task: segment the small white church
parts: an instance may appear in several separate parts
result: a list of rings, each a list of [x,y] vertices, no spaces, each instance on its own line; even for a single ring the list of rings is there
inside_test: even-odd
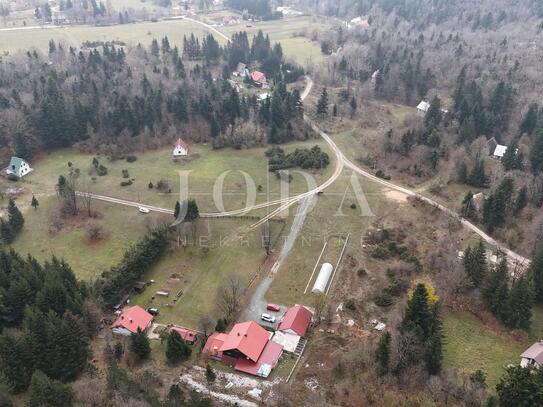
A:
[[[9,165],[6,169],[6,174],[9,176],[15,176],[19,178],[22,178],[33,170],[29,164],[29,163],[22,159],[18,157],[13,156],[10,161]]]
[[[187,156],[188,154],[188,143],[184,142],[180,137],[176,142],[174,146],[173,153],[173,157]]]

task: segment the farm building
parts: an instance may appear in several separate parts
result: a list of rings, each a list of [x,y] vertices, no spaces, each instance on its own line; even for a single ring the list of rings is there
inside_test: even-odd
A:
[[[184,142],[180,137],[176,142],[174,146],[173,153],[172,153],[174,157],[185,156],[189,155],[188,154],[188,143]]]
[[[112,329],[113,333],[125,336],[128,336],[134,333],[138,332],[138,330],[145,331],[150,327],[154,317],[138,305],[130,307],[125,307],[119,316],[112,325]]]
[[[283,316],[277,330],[272,339],[273,341],[282,345],[285,351],[295,353],[302,337],[306,335],[307,330],[310,326],[313,314],[308,308],[300,305],[296,305],[289,308]]]
[[[312,291],[314,293],[325,293],[325,292],[333,270],[333,266],[329,263],[324,263],[321,268],[314,285]]]
[[[521,358],[520,367],[531,367],[539,369],[543,364],[543,341],[538,341],[532,345],[525,351],[521,354]]]
[[[487,141],[487,149],[488,155],[489,155],[494,158],[499,159],[503,158],[504,155],[507,150],[507,146],[499,144],[493,136],[492,138]]]
[[[253,375],[263,377],[267,377],[273,368],[275,368],[283,351],[283,346],[270,340],[272,334],[253,321],[249,321],[236,324],[228,334],[216,333],[212,334],[208,339],[204,347],[204,351],[211,355],[215,359],[219,360],[239,371]]]
[[[249,72],[246,64],[242,62],[239,62],[237,66],[235,71],[233,73],[234,76],[245,77],[249,74]]]
[[[9,177],[11,175],[18,178],[22,178],[33,170],[28,163],[24,160],[18,157],[12,157],[8,166],[6,169],[6,173]]]

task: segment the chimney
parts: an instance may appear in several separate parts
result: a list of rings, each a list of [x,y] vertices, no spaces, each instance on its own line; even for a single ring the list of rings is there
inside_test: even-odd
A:
[[[124,315],[121,315],[121,320],[124,320]]]
[[[247,337],[247,334],[245,332],[244,337]]]
[[[240,336],[240,333],[238,331],[237,336]]]
[[[131,324],[133,321],[131,317],[129,321]]]

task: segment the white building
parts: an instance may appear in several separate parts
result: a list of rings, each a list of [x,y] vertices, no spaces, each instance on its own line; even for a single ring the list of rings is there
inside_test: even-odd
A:
[[[426,101],[422,100],[417,106],[417,112],[419,116],[425,116],[428,111],[430,107],[430,103]]]
[[[16,157],[12,157],[8,167],[6,168],[6,172],[8,176],[13,175],[19,178],[22,178],[33,170],[28,163],[24,160],[20,158]]]
[[[527,367],[531,367],[539,369],[543,364],[543,341],[539,341],[530,346],[528,349],[521,354],[521,361],[520,366],[525,368]]]
[[[188,143],[184,142],[180,137],[176,142],[172,153],[174,157],[185,156],[189,155],[188,154]]]
[[[312,290],[313,293],[326,293],[326,288],[330,279],[333,270],[333,266],[329,263],[324,263],[321,268]]]

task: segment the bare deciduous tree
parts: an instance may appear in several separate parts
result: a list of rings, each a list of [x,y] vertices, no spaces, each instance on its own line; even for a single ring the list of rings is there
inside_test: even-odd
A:
[[[207,338],[209,334],[214,328],[216,326],[216,322],[210,315],[206,314],[203,314],[198,320],[198,329],[203,332],[205,337]]]
[[[218,305],[227,320],[231,319],[239,309],[243,290],[241,280],[238,275],[233,275],[228,277],[223,285],[219,288],[218,295]]]

